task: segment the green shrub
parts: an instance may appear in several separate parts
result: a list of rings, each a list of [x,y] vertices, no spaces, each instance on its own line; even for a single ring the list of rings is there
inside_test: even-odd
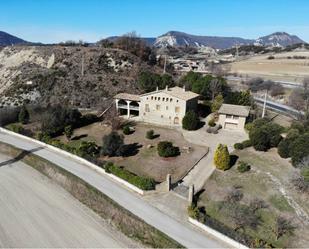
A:
[[[230,168],[230,155],[228,149],[226,145],[219,144],[215,152],[214,158],[214,162],[216,167],[217,168],[221,170],[226,170]]]
[[[291,151],[292,163],[294,166],[298,166],[298,164],[300,164],[304,158],[309,156],[309,133],[305,133],[297,138],[291,145]]]
[[[77,150],[77,154],[82,157],[88,157],[86,156],[94,157],[98,156],[99,152],[100,152],[99,148],[95,142],[86,141],[82,141],[80,145]]]
[[[182,121],[182,125],[183,129],[188,130],[196,130],[198,128],[199,120],[199,119],[196,113],[192,111],[188,111],[185,115]]]
[[[146,138],[149,139],[154,139],[154,130],[148,130],[146,133]]]
[[[23,134],[25,131],[23,127],[21,126],[23,125],[15,124],[11,124],[5,127],[7,128],[7,129],[12,131],[16,133]]]
[[[241,173],[243,173],[248,171],[252,168],[251,167],[248,163],[241,161],[238,163],[237,170]]]
[[[250,131],[249,134],[250,140],[255,149],[259,151],[266,151],[271,148],[273,147],[277,147],[282,138],[281,136],[282,128],[282,127],[274,123],[272,123],[265,119],[258,119],[253,122],[253,126]]]
[[[19,113],[18,118],[19,122],[23,124],[27,124],[29,122],[30,116],[28,111],[25,105],[23,105]]]
[[[211,128],[212,127],[216,126],[215,120],[212,118],[213,119],[209,120],[208,124]]]
[[[238,150],[243,150],[244,148],[243,144],[241,143],[235,143],[234,146],[235,149]]]
[[[289,158],[290,156],[290,144],[288,140],[286,139],[285,139],[281,141],[278,146],[278,154],[281,156],[279,157],[285,158]]]
[[[131,132],[130,127],[127,125],[123,127],[123,132],[125,135],[129,135]]]
[[[64,128],[64,133],[67,139],[70,140],[73,134],[73,129],[71,125],[69,125]]]
[[[174,157],[179,155],[180,153],[179,148],[174,146],[173,146],[172,142],[166,141],[162,141],[160,142],[159,142],[157,147],[158,153],[160,157]]]
[[[109,134],[104,136],[102,140],[101,154],[105,156],[121,156],[122,154],[122,149],[124,144],[123,137],[124,136],[120,136],[117,132],[113,131]]]
[[[251,131],[254,125],[252,124],[254,123],[249,123],[245,124],[245,130],[249,132]]]
[[[246,140],[242,142],[243,148],[247,148],[252,146],[252,144],[250,140]]]
[[[199,210],[197,206],[192,204],[190,205],[189,205],[187,209],[188,215],[190,217],[194,219],[198,220],[199,216]]]
[[[129,171],[110,162],[106,164],[105,165],[104,167],[107,173],[111,173],[130,183],[143,190],[151,190],[155,189],[155,182],[153,179],[144,177],[138,176]]]

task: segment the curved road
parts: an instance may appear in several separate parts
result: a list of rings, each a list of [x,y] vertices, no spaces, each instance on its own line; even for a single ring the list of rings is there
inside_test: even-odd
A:
[[[166,234],[186,247],[195,248],[231,248],[224,243],[215,239],[215,238],[206,236],[206,234],[201,232],[194,227],[175,220],[171,217],[163,213],[130,191],[121,186],[109,178],[101,175],[83,164],[78,162],[59,153],[52,151],[47,148],[43,148],[33,152],[33,153],[58,165],[84,180],[108,196],[122,206],[148,223]],[[4,133],[0,131],[0,141],[7,143],[26,150],[32,150],[36,149],[40,146],[34,142],[15,137],[15,136]]]
[[[131,242],[123,235],[113,229],[100,217],[73,197],[61,187],[29,166],[20,161],[15,162],[10,158],[0,153],[0,248],[51,248],[62,247],[66,248],[79,247],[77,248],[96,247],[112,248],[128,247]]]

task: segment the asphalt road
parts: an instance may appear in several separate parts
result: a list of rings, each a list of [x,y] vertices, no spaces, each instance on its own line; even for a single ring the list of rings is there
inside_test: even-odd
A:
[[[182,223],[163,213],[130,191],[121,186],[107,177],[100,175],[92,169],[59,153],[58,154],[46,148],[44,148],[33,152],[33,153],[55,163],[65,169],[78,176],[111,198],[125,208],[144,220],[144,221],[160,230],[186,247],[195,248],[217,248],[228,247],[226,244],[211,237],[209,237],[192,226]],[[26,150],[32,150],[39,147],[36,143],[14,137],[0,132],[0,140],[7,143]]]
[[[34,248],[77,247],[81,248],[85,247],[116,248],[130,246],[125,242],[128,238],[119,238],[124,236],[120,235],[118,231],[114,231],[97,215],[91,210],[79,202],[63,189],[52,181],[32,168],[19,161],[12,163],[8,157],[0,154],[0,248],[6,248],[19,247],[26,248]]]

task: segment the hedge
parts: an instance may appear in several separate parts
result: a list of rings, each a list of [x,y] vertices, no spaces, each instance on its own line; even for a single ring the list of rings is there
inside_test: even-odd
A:
[[[111,173],[130,183],[143,190],[154,190],[155,188],[155,183],[154,179],[138,176],[129,171],[110,162],[106,164],[105,165],[104,167],[107,173]]]

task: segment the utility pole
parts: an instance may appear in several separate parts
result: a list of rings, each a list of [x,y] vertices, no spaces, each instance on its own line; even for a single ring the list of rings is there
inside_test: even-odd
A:
[[[263,107],[262,118],[266,117],[265,116],[266,109],[267,99],[268,90],[266,90],[264,101]]]
[[[238,43],[236,43],[236,53],[235,56],[237,60],[239,56]]]
[[[166,66],[167,60],[167,56],[165,55],[164,65],[163,74],[166,74]]]
[[[84,74],[84,53],[82,53],[82,57],[81,68],[81,75],[83,78]]]

